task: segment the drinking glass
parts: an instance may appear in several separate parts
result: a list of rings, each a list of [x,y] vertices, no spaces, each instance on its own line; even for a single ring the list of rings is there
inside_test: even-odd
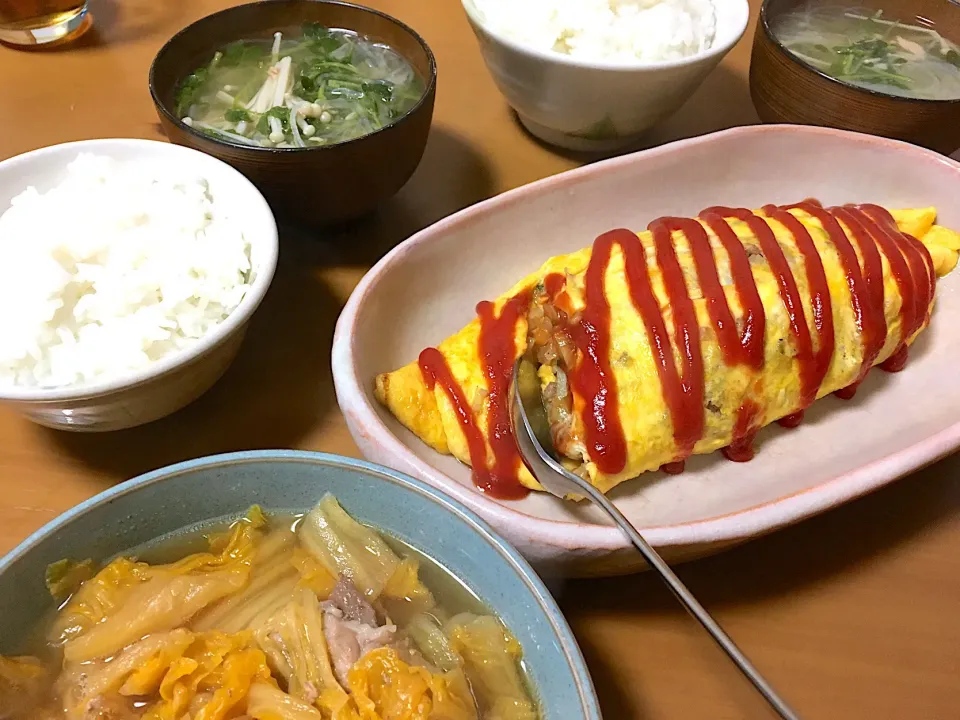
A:
[[[65,41],[78,36],[88,28],[91,23],[91,17],[87,9],[87,0],[0,0],[0,43],[21,47],[36,46]]]

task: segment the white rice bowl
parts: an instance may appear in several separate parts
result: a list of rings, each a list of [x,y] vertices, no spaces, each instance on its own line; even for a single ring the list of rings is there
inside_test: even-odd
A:
[[[251,245],[239,222],[212,196],[206,179],[178,164],[113,159],[81,152],[68,167],[66,179],[43,193],[30,186],[15,197],[0,218],[0,247],[5,261],[0,267],[0,385],[21,388],[65,388],[110,380],[139,371],[192,346],[222,323],[240,304],[251,287]]]
[[[716,33],[717,20],[714,0],[472,0],[492,31],[528,47],[544,51],[552,51],[585,61],[604,61],[629,64],[678,60],[701,53],[712,47]]]

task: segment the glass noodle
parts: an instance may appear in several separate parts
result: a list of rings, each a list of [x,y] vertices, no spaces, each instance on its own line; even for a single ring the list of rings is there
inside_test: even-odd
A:
[[[836,79],[856,86],[897,96],[935,100],[960,100],[960,48],[953,42],[939,34],[928,21],[918,18],[904,21],[861,6],[850,7],[813,4],[786,14],[777,20],[774,29],[778,38],[791,53],[820,71]]]
[[[91,562],[60,561],[48,569],[46,582],[61,608],[45,626],[32,656],[0,657],[0,720],[407,720],[537,720],[540,715],[527,685],[520,646],[501,622],[439,565],[352,519],[329,494],[311,512],[300,518],[267,517],[256,507],[228,529],[200,539],[195,535],[163,542],[145,554],[153,560],[122,556],[98,568]]]
[[[367,135],[392,123],[414,107],[424,93],[424,83],[409,62],[392,49],[348,30],[329,29],[317,24],[305,24],[299,37],[289,38],[276,32],[273,42],[241,39],[218,50],[209,62],[182,80],[178,89],[175,110],[184,123],[201,132],[232,143],[254,147],[304,148],[335,144]]]

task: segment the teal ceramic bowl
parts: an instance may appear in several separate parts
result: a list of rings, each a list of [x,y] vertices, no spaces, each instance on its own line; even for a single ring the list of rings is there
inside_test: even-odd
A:
[[[575,639],[554,600],[527,562],[473,513],[436,490],[408,476],[368,463],[331,455],[290,451],[256,451],[208,457],[179,464],[132,479],[92,498],[49,523],[0,560],[0,654],[16,653],[30,630],[54,607],[43,581],[45,566],[64,557],[102,560],[170,534],[220,523],[242,514],[253,503],[267,510],[301,512],[313,506],[325,492],[332,492],[350,514],[416,548],[446,567],[502,618],[523,646],[526,662],[546,720],[599,720],[601,716],[592,683]]]

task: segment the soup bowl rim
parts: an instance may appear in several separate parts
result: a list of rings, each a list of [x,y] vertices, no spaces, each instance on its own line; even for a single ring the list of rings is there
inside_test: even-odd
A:
[[[424,106],[435,93],[437,80],[437,65],[435,55],[422,36],[411,27],[397,18],[377,9],[342,0],[278,0],[290,4],[309,4],[341,6],[384,18],[411,36],[425,53],[429,64],[429,77],[425,78],[424,90],[416,103],[399,117],[380,128],[354,138],[326,145],[284,148],[245,145],[201,132],[185,123],[159,96],[157,88],[156,67],[160,57],[171,51],[175,43],[202,22],[221,22],[236,11],[263,5],[262,1],[255,1],[229,7],[201,17],[178,31],[166,41],[151,61],[148,77],[148,85],[152,100],[163,116],[180,130],[190,135],[239,151],[277,155],[329,151],[353,145],[404,124]],[[399,55],[409,63],[409,59],[402,53],[391,47]],[[184,79],[178,78],[177,85]],[[352,30],[362,35],[360,31]]]
[[[111,487],[70,508],[32,533],[0,559],[0,576],[10,570],[41,543],[55,538],[59,531],[84,515],[100,510],[122,497],[195,471],[239,465],[275,462],[287,462],[326,467],[343,468],[363,473],[376,481],[386,482],[419,496],[425,501],[435,503],[480,536],[489,547],[494,550],[518,577],[539,606],[540,613],[549,624],[551,634],[556,638],[576,685],[582,708],[588,712],[583,720],[600,720],[601,716],[596,694],[588,668],[571,629],[557,603],[544,583],[522,555],[477,514],[452,497],[420,480],[395,470],[363,460],[328,453],[296,450],[251,450],[212,455],[183,461],[142,474]],[[392,530],[381,526],[373,519],[359,518],[361,522],[369,522],[374,529],[389,535]],[[456,577],[471,586],[470,578],[461,578],[457,570],[449,570]],[[243,512],[239,507],[236,512],[224,513],[223,519]],[[430,555],[429,548],[414,548]],[[132,548],[117,548],[118,553]],[[168,534],[182,528],[170,528]],[[490,607],[496,614],[499,608]]]
[[[896,95],[869,88],[862,87],[836,78],[815,67],[798,56],[785,46],[779,35],[772,26],[770,15],[779,12],[770,9],[772,5],[783,0],[763,0],[760,10],[758,23],[764,35],[777,49],[779,53],[793,63],[833,85],[851,90],[862,95],[869,96],[879,101],[907,104],[917,103],[932,106],[947,106],[960,103],[960,97],[949,99],[936,99]]]

